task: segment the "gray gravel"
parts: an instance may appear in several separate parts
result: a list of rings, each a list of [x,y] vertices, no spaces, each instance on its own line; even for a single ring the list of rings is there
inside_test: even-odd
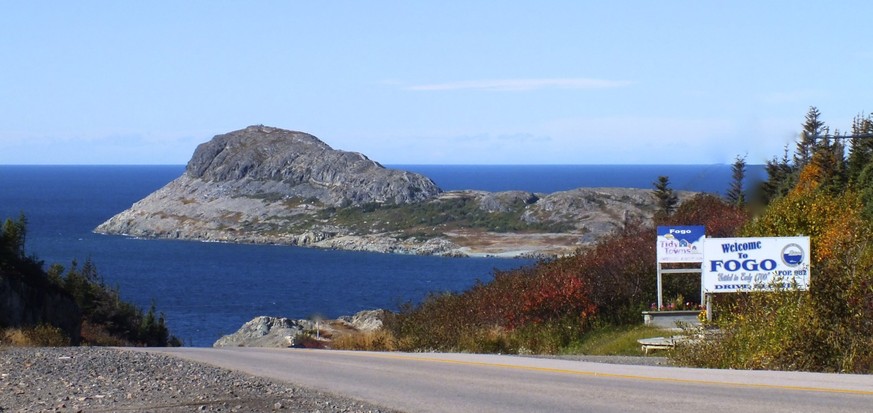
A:
[[[560,359],[600,363],[628,365],[653,366],[673,366],[667,357],[659,356],[603,356],[581,355],[535,355],[530,357],[555,358]]]
[[[291,384],[268,380],[163,355],[106,348],[80,347],[61,348],[0,348],[0,412],[37,412],[50,411],[73,412],[256,412],[282,411],[331,413],[336,412],[392,412],[387,409],[367,403],[298,387]]]

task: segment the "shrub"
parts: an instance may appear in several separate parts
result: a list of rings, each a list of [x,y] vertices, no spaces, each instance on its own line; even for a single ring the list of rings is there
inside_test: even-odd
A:
[[[677,361],[693,365],[726,368],[755,368],[870,373],[873,369],[873,321],[873,230],[870,222],[863,219],[863,207],[857,194],[848,190],[836,195],[819,189],[814,172],[805,171],[800,174],[799,184],[788,195],[773,202],[763,215],[753,221],[742,231],[744,235],[767,236],[809,235],[811,244],[811,279],[809,291],[779,291],[771,293],[751,293],[718,298],[716,309],[716,325],[724,333],[720,339],[692,342],[675,353]]]
[[[735,236],[749,220],[748,212],[738,206],[729,204],[717,196],[710,194],[697,194],[679,206],[674,214],[659,223],[661,225],[705,225],[707,237],[726,237]]]
[[[798,357],[798,348],[803,340],[796,327],[810,318],[807,292],[794,289],[787,291],[739,293],[718,309],[720,315],[719,324],[722,328],[718,335],[710,336],[703,340],[696,336],[700,331],[691,329],[692,341],[680,346],[672,355],[676,364],[715,368],[761,369],[796,369],[804,360]]]
[[[496,272],[490,283],[479,282],[463,293],[432,294],[417,305],[407,304],[384,325],[395,337],[398,350],[421,350],[555,353],[577,341],[595,326],[634,325],[640,322],[640,314],[656,296],[656,274],[655,228],[643,222],[631,221],[614,233],[604,237],[594,245],[575,254],[516,270]],[[666,223],[695,224],[705,225],[708,231],[719,236],[733,235],[748,220],[745,212],[711,195],[699,195],[681,205]],[[665,292],[670,296],[693,296],[700,292],[699,281],[685,277],[668,277],[665,281]],[[459,203],[458,208],[463,209],[466,205]]]
[[[334,338],[330,344],[330,349],[347,350],[390,351],[397,351],[396,338],[387,329],[380,329],[374,331],[347,333]]]
[[[4,330],[0,336],[0,344],[12,346],[25,347],[56,347],[69,346],[71,343],[70,338],[58,327],[43,324],[32,327],[10,329]]]
[[[93,323],[87,320],[83,320],[81,328],[81,336],[83,344],[91,346],[111,346],[120,347],[133,345],[134,344],[117,336],[108,331],[107,327],[105,325]]]

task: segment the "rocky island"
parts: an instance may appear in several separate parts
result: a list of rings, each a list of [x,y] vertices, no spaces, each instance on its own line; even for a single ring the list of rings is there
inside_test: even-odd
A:
[[[622,188],[584,188],[548,194],[526,192],[442,191],[431,179],[416,173],[389,169],[359,153],[335,150],[314,136],[304,133],[259,125],[220,135],[198,146],[182,175],[97,227],[94,232],[138,237],[240,243],[276,244],[348,250],[454,256],[550,256],[568,253],[597,239],[630,219],[650,219],[656,208],[651,190]]]

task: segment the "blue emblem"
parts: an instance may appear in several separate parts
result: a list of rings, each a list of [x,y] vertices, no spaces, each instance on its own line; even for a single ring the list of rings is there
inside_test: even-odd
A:
[[[782,255],[782,260],[787,266],[794,267],[802,263],[804,258],[804,250],[797,244],[793,243],[785,246],[782,250],[781,257]]]

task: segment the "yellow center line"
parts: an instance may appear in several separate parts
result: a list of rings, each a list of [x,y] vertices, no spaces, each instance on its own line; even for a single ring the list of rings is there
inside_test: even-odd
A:
[[[473,366],[501,368],[520,370],[595,377],[677,383],[684,384],[728,386],[745,388],[768,389],[847,394],[873,396],[873,390],[842,389],[832,388],[797,386],[768,384],[764,383],[746,383],[674,378],[598,372],[594,371],[576,370],[497,363],[444,359],[438,358],[387,353],[352,352],[342,353],[363,357],[403,360]]]

